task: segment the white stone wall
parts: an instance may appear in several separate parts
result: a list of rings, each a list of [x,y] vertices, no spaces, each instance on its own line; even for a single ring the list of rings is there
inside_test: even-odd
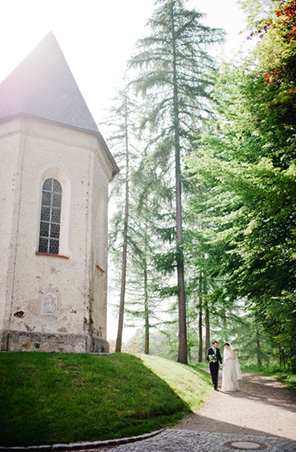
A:
[[[1,261],[0,280],[1,284],[0,317],[4,321],[0,327],[3,331],[2,350],[8,341],[10,349],[61,351],[90,351],[91,331],[97,337],[106,340],[106,310],[107,222],[108,182],[111,176],[109,164],[103,155],[97,138],[92,135],[29,118],[23,118],[0,124],[0,143],[1,169],[6,168],[1,178],[1,232]],[[48,178],[56,178],[62,186],[62,211],[59,256],[39,255],[38,248],[42,184]]]
[[[6,124],[2,127],[3,131],[0,135],[0,204],[1,208],[0,213],[0,310],[0,331],[7,328],[7,324],[10,314],[10,301],[12,281],[12,273],[14,261],[14,249],[11,245],[14,243],[17,226],[14,222],[15,215],[18,208],[19,176],[17,172],[19,155],[20,139],[20,135],[14,131],[19,129],[20,119]]]
[[[92,218],[92,240],[91,244],[92,272],[92,280],[90,288],[91,298],[91,323],[93,334],[97,338],[106,339],[107,303],[103,303],[103,299],[107,299],[107,271],[108,239],[107,235],[108,225],[108,212],[107,208],[108,190],[108,185],[104,183],[105,177],[100,164],[97,161],[93,166],[94,171],[93,178],[93,212],[95,212]],[[98,160],[96,154],[94,159]]]

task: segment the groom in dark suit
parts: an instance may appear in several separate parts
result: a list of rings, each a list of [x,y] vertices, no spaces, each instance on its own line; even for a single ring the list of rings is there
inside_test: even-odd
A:
[[[212,342],[212,347],[208,349],[207,354],[207,359],[209,362],[210,371],[214,388],[216,390],[218,390],[218,382],[219,366],[219,362],[222,369],[222,358],[220,352],[221,351],[217,348],[218,342],[214,339]]]

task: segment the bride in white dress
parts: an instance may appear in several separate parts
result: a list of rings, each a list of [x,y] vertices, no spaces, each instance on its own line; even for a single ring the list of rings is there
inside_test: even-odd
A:
[[[221,390],[226,392],[231,391],[239,391],[239,386],[238,381],[241,377],[241,372],[239,362],[237,358],[233,348],[228,341],[225,344],[224,353],[223,370],[223,374],[222,385]]]

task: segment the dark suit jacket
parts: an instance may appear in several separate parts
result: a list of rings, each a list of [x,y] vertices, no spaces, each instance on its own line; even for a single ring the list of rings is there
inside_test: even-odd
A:
[[[222,358],[220,352],[221,351],[217,348],[214,353],[213,349],[212,347],[208,349],[207,354],[207,360],[209,361],[208,355],[210,355],[215,354],[217,358],[217,363],[215,364],[217,364],[221,363],[222,365]],[[214,364],[213,362],[212,364]]]

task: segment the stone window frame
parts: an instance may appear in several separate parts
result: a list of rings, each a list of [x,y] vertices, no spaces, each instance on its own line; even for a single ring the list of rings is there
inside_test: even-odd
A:
[[[69,238],[70,240],[70,218],[71,196],[71,180],[70,175],[63,168],[55,167],[50,167],[41,174],[39,185],[39,214],[37,218],[36,250],[37,250],[35,254],[41,256],[48,256],[56,258],[62,258],[69,259],[70,255]],[[38,251],[39,249],[40,231],[40,227],[42,208],[42,191],[44,183],[48,179],[56,179],[60,184],[62,188],[62,197],[60,225],[59,250],[59,254],[51,254]]]
[[[59,181],[54,178],[47,178],[44,182],[42,188],[42,193],[41,210],[40,221],[39,244],[38,252],[41,253],[55,255],[59,255],[61,219],[62,194],[62,187]]]

